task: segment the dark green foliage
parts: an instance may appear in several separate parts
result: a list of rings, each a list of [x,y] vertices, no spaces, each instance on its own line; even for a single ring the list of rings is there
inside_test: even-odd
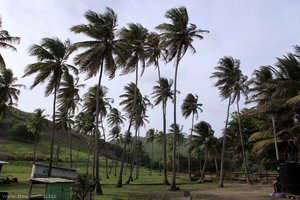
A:
[[[10,128],[7,133],[10,137],[12,137],[16,140],[27,142],[33,143],[35,136],[28,131],[26,125],[25,125],[22,123],[17,123],[19,124],[15,124],[12,128]]]

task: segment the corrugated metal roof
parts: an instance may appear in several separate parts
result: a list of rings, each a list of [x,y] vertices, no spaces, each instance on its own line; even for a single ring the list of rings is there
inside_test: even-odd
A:
[[[47,184],[56,183],[73,183],[74,181],[69,179],[57,178],[53,178],[49,177],[51,178],[32,178],[29,180],[42,183],[49,183]]]

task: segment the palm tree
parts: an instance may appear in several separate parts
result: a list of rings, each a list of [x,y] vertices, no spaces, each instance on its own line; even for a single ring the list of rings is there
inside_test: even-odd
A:
[[[33,162],[36,162],[36,148],[37,144],[38,136],[40,133],[45,127],[47,123],[46,122],[46,117],[48,117],[48,115],[44,115],[43,112],[44,114],[45,109],[40,109],[40,108],[34,110],[34,113],[25,123],[29,132],[33,134],[35,137],[33,151]]]
[[[75,57],[76,64],[80,65],[80,70],[87,72],[88,78],[95,76],[99,71],[98,87],[96,95],[96,102],[95,119],[96,123],[95,134],[94,153],[96,172],[95,178],[96,182],[96,194],[103,194],[103,192],[100,184],[99,169],[99,153],[98,148],[99,136],[98,132],[99,128],[99,106],[99,90],[101,87],[101,82],[104,69],[107,75],[108,74],[109,78],[113,78],[115,74],[116,68],[116,64],[113,56],[119,54],[118,42],[115,38],[115,33],[117,25],[117,16],[111,8],[107,8],[105,13],[101,14],[94,12],[90,10],[85,13],[85,17],[88,21],[88,24],[83,24],[71,27],[71,31],[77,33],[81,33],[91,38],[92,40],[75,43],[76,48],[88,49]]]
[[[198,103],[198,96],[193,94],[189,93],[185,98],[182,105],[181,104],[182,115],[186,118],[188,118],[192,113],[192,126],[189,140],[189,144],[190,142],[193,131],[194,121],[195,115],[197,120],[198,118],[198,109],[200,112],[204,112],[203,111],[201,108],[202,104],[200,103]],[[190,160],[191,158],[190,151],[188,151],[188,170],[190,182],[192,180],[191,173],[191,164]]]
[[[174,145],[173,147],[173,142],[174,132],[176,132],[177,144],[176,148],[178,149],[177,158],[178,156],[177,163],[177,171],[179,174],[179,155],[180,155],[179,151],[179,147],[185,144],[186,143],[186,139],[185,134],[182,130],[183,130],[183,126],[182,125],[179,129],[179,125],[178,123],[175,127],[174,124],[171,124],[169,131],[168,129],[169,148],[170,151],[173,151]]]
[[[161,156],[160,160],[158,164],[160,165],[158,166],[159,172],[159,176],[161,176],[161,163],[164,162],[163,159],[163,157],[166,157],[166,162],[167,164],[167,155],[163,155],[165,154],[165,150],[167,151],[166,147],[165,149],[164,146],[165,140],[168,139],[164,137],[167,136],[162,132],[164,131],[159,131],[156,136],[156,141],[159,145],[160,146],[162,147]],[[164,168],[165,164],[163,164],[163,172],[164,170],[165,172],[166,170],[166,173],[164,172],[164,175],[165,176],[164,179],[164,181],[167,177],[167,172],[167,168],[166,169],[165,171]],[[164,182],[165,185],[169,185],[169,183],[166,183]],[[166,142],[166,146],[167,145],[167,141]],[[168,166],[166,164],[166,167]]]
[[[118,155],[117,148],[119,145],[119,144],[121,137],[121,130],[119,126],[114,126],[109,132],[109,133],[111,137],[111,139],[115,141],[115,148],[114,152],[115,150],[114,156],[115,154],[115,167],[114,176],[116,176],[117,170],[117,165]],[[112,166],[111,166],[109,174],[110,174],[113,167],[113,159],[112,162]]]
[[[212,129],[210,124],[204,121],[202,121],[198,123],[193,127],[194,131],[197,135],[192,135],[191,146],[191,150],[194,150],[198,148],[204,150],[205,154],[204,162],[202,171],[201,176],[201,181],[205,180],[204,179],[205,169],[208,156],[211,149],[213,148],[216,141],[214,136],[214,132]]]
[[[79,94],[79,90],[85,86],[84,84],[79,84],[79,79],[78,77],[74,78],[71,74],[64,74],[63,77],[60,88],[59,88],[57,96],[58,105],[58,109],[62,112],[61,114],[65,115],[65,118],[70,118],[74,116],[76,110],[80,104],[81,99]],[[71,169],[72,167],[72,138],[71,127],[67,127],[66,131],[69,133],[69,148],[70,164]]]
[[[39,84],[43,83],[45,80],[50,79],[46,87],[45,95],[48,96],[53,93],[54,94],[53,105],[52,130],[51,136],[50,157],[49,166],[48,177],[51,177],[53,157],[54,136],[55,128],[55,118],[56,102],[57,92],[59,88],[62,77],[64,73],[69,73],[70,68],[76,75],[78,73],[77,69],[73,66],[67,63],[69,57],[73,50],[70,40],[63,42],[57,38],[43,38],[40,45],[35,44],[30,47],[29,52],[31,56],[35,56],[37,58],[37,62],[26,66],[25,73],[23,77],[28,76],[33,74],[37,74],[35,79],[33,83],[29,89],[32,89]]]
[[[125,117],[124,119],[124,117],[121,113],[117,108],[111,108],[110,111],[110,113],[108,117],[107,116],[107,120],[109,127],[118,127],[123,124],[124,124]]]
[[[246,97],[247,97],[248,85],[247,87],[246,82],[248,77],[242,74],[242,72],[240,69],[240,61],[236,59],[232,59],[233,62],[232,65],[236,64],[235,65],[235,71],[234,69],[235,74],[233,78],[234,78],[234,82],[232,86],[232,97],[231,101],[232,105],[235,101],[236,102],[238,118],[239,131],[241,146],[243,160],[244,166],[245,171],[246,181],[248,184],[252,184],[251,183],[249,176],[249,169],[248,162],[246,157],[245,148],[241,124],[240,115],[240,109],[239,105],[241,94],[242,94]]]
[[[131,126],[134,125],[135,129],[135,140],[132,153],[133,153],[132,160],[133,161],[134,157],[134,151],[136,146],[138,129],[145,124],[144,123],[143,119],[148,116],[145,116],[146,112],[149,101],[146,97],[143,97],[139,90],[134,83],[131,82],[131,83],[124,87],[125,91],[125,93],[119,96],[124,99],[120,102],[121,107],[122,105],[124,106],[123,110],[127,113],[127,117],[129,118],[129,123],[127,132],[130,132]],[[120,169],[120,174],[119,179],[117,185],[117,187],[122,187],[122,176],[125,157],[126,152],[125,152],[127,144],[128,143],[124,143],[122,158]],[[129,177],[129,181],[126,182],[129,183],[132,178],[133,163],[132,161],[131,170],[131,174]]]
[[[108,113],[108,109],[112,108],[111,107],[110,102],[113,99],[105,97],[108,92],[108,91],[107,87],[103,86],[102,85],[100,90],[97,85],[93,86],[95,87],[90,87],[88,91],[89,92],[84,95],[84,110],[94,116],[95,120],[95,128],[96,126],[97,121],[98,122],[102,128],[103,138],[105,142],[106,140],[106,139],[103,126],[103,117],[105,117]],[[95,119],[96,111],[95,113],[96,107],[98,107],[100,116],[99,118],[100,120],[99,122],[96,117]],[[107,178],[109,178],[108,173],[108,164],[107,155],[106,157],[106,172]],[[107,148],[105,148],[105,153],[107,154]],[[99,102],[96,105],[95,102]],[[97,91],[98,93],[98,99],[97,96]],[[99,149],[99,144],[98,147]]]
[[[157,81],[158,84],[153,87],[153,91],[152,93],[154,100],[154,105],[158,105],[158,104],[162,103],[163,117],[163,135],[164,133],[163,142],[163,155],[164,175],[163,182],[165,185],[169,185],[169,182],[167,178],[167,139],[166,134],[167,136],[166,129],[166,116],[167,100],[169,99],[173,99],[174,92],[173,91],[171,88],[172,88],[173,82],[171,78],[169,81],[165,78],[160,78],[159,81]]]
[[[11,36],[7,30],[3,30],[2,27],[2,20],[0,17],[0,47],[2,48],[6,48],[11,49],[15,51],[16,51],[16,48],[12,45],[18,43],[19,43],[20,39],[21,38],[17,37]],[[4,59],[0,53],[0,68],[5,68],[6,66]]]
[[[278,71],[274,68],[270,66],[261,66],[260,69],[253,71],[253,78],[247,83],[251,86],[249,90],[251,94],[246,103],[251,103],[256,102],[257,104],[256,113],[270,113],[271,115],[273,135],[274,142],[276,155],[276,160],[279,161],[279,154],[277,142],[277,138],[275,118],[276,114],[282,106],[285,101],[275,98],[273,94],[275,93],[277,85],[275,78],[280,76]]]
[[[146,135],[147,143],[151,143],[152,154],[151,155],[151,167],[150,176],[152,176],[153,162],[153,146],[155,138],[156,138],[157,132],[156,130],[152,128],[153,129],[149,129],[146,133]]]
[[[0,69],[0,118],[5,116],[9,110],[9,108],[15,105],[17,105],[16,102],[18,101],[18,97],[20,93],[20,88],[25,88],[25,86],[21,84],[16,84],[17,78],[13,76],[13,73],[11,69],[10,69],[2,68],[4,69]]]
[[[75,124],[74,128],[76,132],[83,136],[88,136],[88,139],[90,139],[94,132],[95,126],[94,122],[95,118],[94,116],[87,112],[83,111],[81,111],[75,118]],[[93,148],[93,142],[95,140],[89,140],[89,147],[92,147],[88,149],[88,157],[86,165],[86,173],[87,175],[89,171],[90,155],[90,154]]]
[[[189,24],[189,19],[187,11],[185,7],[181,7],[179,8],[174,8],[167,11],[165,15],[166,18],[171,20],[171,23],[162,23],[155,28],[163,33],[161,33],[162,41],[162,45],[167,49],[168,53],[167,58],[169,62],[175,58],[175,64],[174,87],[174,91],[177,91],[177,75],[179,64],[181,60],[189,48],[194,54],[196,51],[192,44],[192,43],[195,38],[200,39],[204,38],[200,34],[208,31],[199,30],[195,24]],[[173,172],[171,188],[172,192],[176,190],[176,173],[175,166],[176,162],[175,158],[176,154],[176,131],[173,138]],[[177,124],[177,118],[176,109],[177,105],[176,102],[177,98],[175,92],[174,97],[174,124]]]
[[[117,157],[118,157],[117,153],[117,149],[119,142],[121,138],[121,129],[120,125],[124,124],[125,117],[124,119],[124,117],[121,113],[117,108],[111,108],[110,111],[110,113],[107,119],[107,121],[110,128],[111,126],[110,134],[112,139],[116,141],[115,154],[116,157],[115,162],[115,169],[114,176],[116,176],[117,166]]]
[[[127,100],[127,105],[131,106],[135,104],[137,104],[129,110],[135,110],[131,113],[133,117],[133,122],[132,122],[135,128],[135,132],[134,143],[132,151],[132,159],[130,171],[130,174],[127,181],[126,180],[126,184],[129,184],[133,179],[132,175],[134,166],[134,158],[136,161],[136,179],[138,179],[138,169],[139,154],[137,150],[137,146],[139,142],[140,133],[140,129],[141,127],[145,127],[145,123],[147,122],[149,123],[148,119],[147,121],[148,116],[146,114],[147,108],[148,106],[152,106],[147,96],[142,96],[142,95],[138,89],[138,93],[136,97],[132,100],[136,102],[128,102]],[[135,96],[133,95],[135,94],[131,93],[130,97]],[[132,89],[134,86],[136,85],[132,85]]]
[[[161,45],[161,39],[160,35],[154,32],[150,32],[152,33],[149,33],[148,38],[147,36],[146,50],[147,66],[152,65],[153,65],[157,68],[158,74],[158,80],[160,80],[161,76],[160,69],[159,60],[161,57],[165,60],[166,49],[163,48],[165,47]]]
[[[130,23],[127,28],[123,27],[120,31],[120,38],[123,42],[122,43],[123,48],[121,49],[126,49],[126,53],[122,55],[126,58],[121,62],[122,66],[122,74],[127,74],[135,71],[135,83],[136,87],[134,89],[134,102],[133,109],[129,112],[133,112],[136,106],[137,90],[138,85],[139,67],[140,61],[142,65],[142,71],[141,75],[142,75],[145,67],[145,49],[146,41],[148,34],[148,30],[140,24],[136,24]],[[125,152],[122,153],[122,159],[117,187],[122,187],[122,182],[123,166],[125,157]],[[134,117],[138,115],[136,114],[130,116],[130,120],[127,132],[130,132],[133,120],[133,116]],[[125,142],[124,146],[127,144]],[[122,150],[125,151],[125,148]],[[137,129],[137,127],[134,128]]]
[[[239,73],[239,68],[236,66],[239,66],[239,63],[231,57],[224,57],[219,60],[219,65],[215,67],[216,72],[214,72],[211,76],[211,78],[216,78],[218,79],[215,85],[219,90],[220,95],[223,99],[228,99],[227,113],[226,117],[225,126],[223,130],[223,140],[221,158],[220,174],[219,187],[224,188],[223,179],[224,157],[225,149],[226,137],[226,131],[228,123],[230,107],[231,103],[232,105],[232,100],[233,84],[234,86],[236,80],[235,76]]]
[[[56,113],[56,117],[55,122],[56,122],[55,126],[58,131],[60,131],[59,142],[57,146],[55,158],[55,165],[58,165],[60,152],[61,143],[63,139],[63,134],[64,132],[69,133],[69,138],[70,136],[70,130],[72,127],[74,123],[73,118],[72,120],[73,116],[68,114],[63,110],[61,110],[60,107]],[[70,157],[71,165],[72,168],[72,157]]]

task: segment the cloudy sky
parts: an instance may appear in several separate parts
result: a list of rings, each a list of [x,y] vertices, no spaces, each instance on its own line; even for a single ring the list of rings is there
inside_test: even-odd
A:
[[[251,77],[253,70],[263,65],[273,65],[276,61],[276,57],[280,57],[293,50],[292,46],[300,44],[300,11],[300,1],[296,0],[253,0],[249,1],[231,0],[109,0],[0,0],[0,13],[3,23],[3,29],[8,30],[11,35],[21,37],[21,43],[17,46],[17,52],[11,52],[10,50],[0,49],[1,53],[5,60],[8,68],[12,68],[15,75],[19,78],[19,82],[29,87],[33,82],[34,76],[22,78],[25,66],[36,61],[34,57],[28,56],[28,47],[33,44],[39,44],[42,37],[57,37],[63,40],[69,38],[73,42],[87,40],[84,36],[73,34],[69,30],[72,26],[85,23],[84,13],[88,10],[104,13],[106,7],[110,7],[118,14],[118,28],[124,27],[129,23],[140,23],[150,31],[154,31],[154,27],[168,20],[164,18],[165,12],[171,8],[182,6],[187,8],[190,18],[190,22],[195,24],[201,29],[209,30],[210,34],[204,34],[204,40],[193,42],[198,53],[194,54],[188,53],[182,60],[179,71],[178,89],[182,92],[178,95],[178,109],[184,97],[189,93],[197,94],[202,105],[204,112],[199,115],[198,121],[203,120],[211,124],[217,136],[220,136],[224,124],[227,102],[221,99],[217,89],[213,87],[215,80],[209,78],[221,57],[226,56],[232,56],[240,60],[243,73]],[[48,114],[52,114],[51,109],[53,96],[44,97],[44,84],[31,90],[22,90],[18,106],[22,110],[30,112],[37,108],[44,108]],[[117,76],[112,80],[104,79],[103,84],[109,88],[109,96],[115,99],[114,106],[118,107],[119,96],[123,91],[124,85],[134,80],[133,74],[126,76]],[[150,95],[153,86],[157,78],[157,73],[153,67],[148,67],[140,80],[140,88],[143,94]],[[146,128],[152,128],[161,129],[161,107],[149,110],[149,123]],[[162,67],[162,75],[168,78],[174,78],[174,65],[171,63]],[[183,119],[179,111],[178,123],[184,126],[184,131],[188,133],[192,119]],[[82,93],[97,82],[96,79],[85,80],[85,75],[81,75],[81,82],[87,85]],[[170,125],[172,110],[170,106],[168,116]]]

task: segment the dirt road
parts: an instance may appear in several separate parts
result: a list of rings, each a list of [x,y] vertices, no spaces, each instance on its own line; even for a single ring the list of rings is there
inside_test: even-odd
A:
[[[262,186],[256,187],[258,186],[245,186],[247,185],[236,188],[225,188],[227,189],[217,188],[212,190],[202,191],[197,191],[191,192],[192,199],[195,200],[271,200],[275,199],[273,196],[273,189],[271,185]]]

